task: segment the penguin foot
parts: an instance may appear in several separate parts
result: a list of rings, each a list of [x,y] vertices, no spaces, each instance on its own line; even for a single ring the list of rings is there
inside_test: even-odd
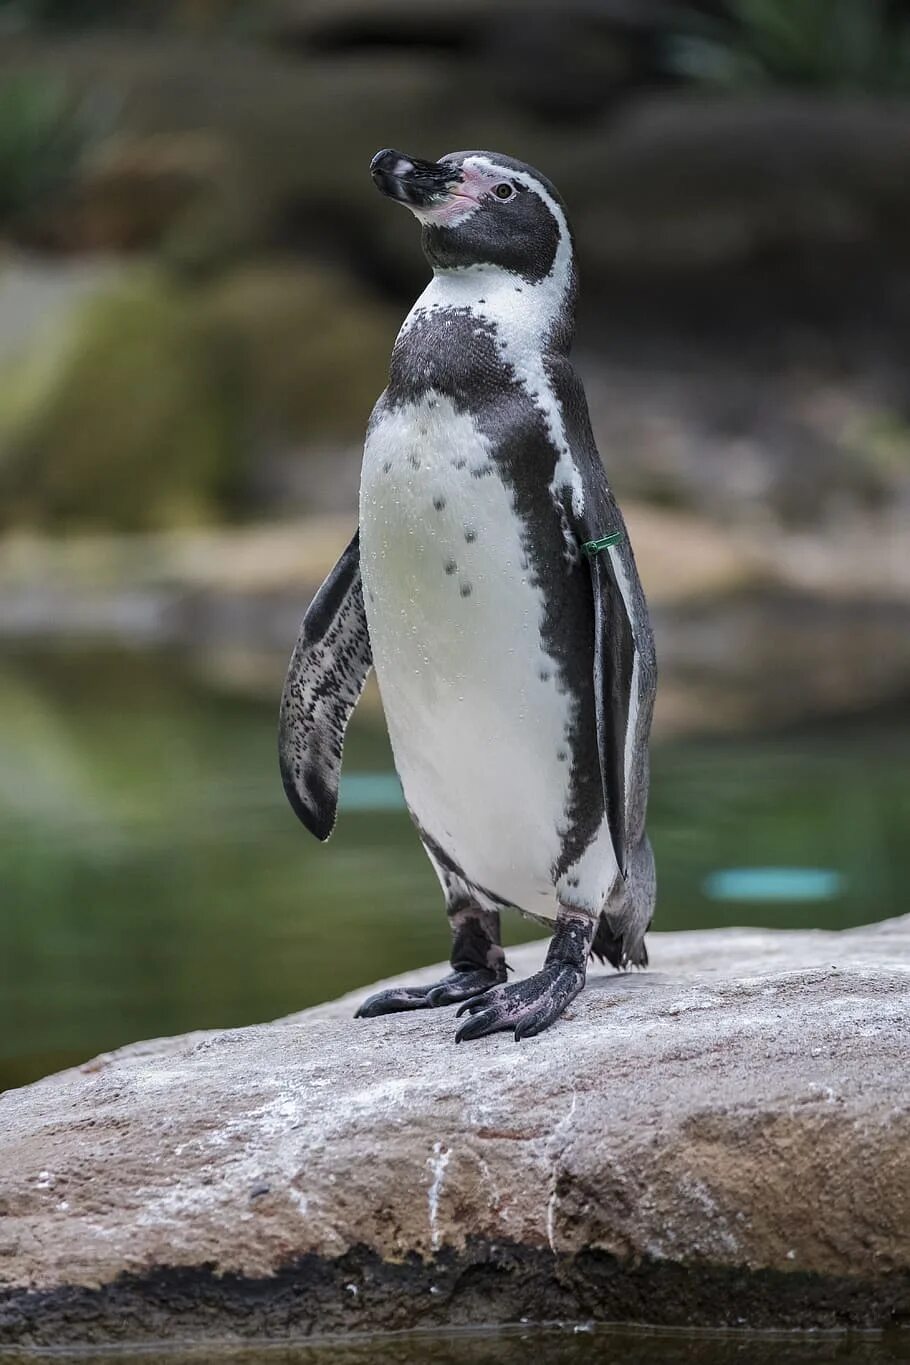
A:
[[[546,965],[540,972],[520,982],[493,987],[482,994],[465,1002],[457,1012],[457,1018],[466,1012],[471,1016],[457,1029],[455,1043],[482,1037],[501,1031],[513,1031],[516,1042],[541,1032],[556,1020],[584,987],[585,972],[571,965]]]
[[[464,1003],[458,1011],[457,1018],[466,1013],[470,1016],[456,1031],[456,1043],[503,1031],[512,1031],[516,1041],[540,1033],[556,1020],[585,986],[587,959],[595,929],[595,919],[586,912],[561,905],[543,969],[525,980],[509,984],[498,984]]]
[[[372,1017],[390,1013],[445,1006],[469,1000],[488,991],[504,978],[504,963],[503,969],[481,968],[465,971],[454,971],[440,981],[425,986],[392,988],[372,995],[356,1011],[355,1017]]]

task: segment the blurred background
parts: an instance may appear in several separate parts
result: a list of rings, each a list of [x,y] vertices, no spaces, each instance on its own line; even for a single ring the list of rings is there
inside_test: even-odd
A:
[[[14,1085],[135,1038],[272,1017],[447,954],[442,899],[401,806],[375,692],[366,695],[348,742],[340,826],[326,849],[308,838],[283,801],[275,752],[276,707],[301,612],[354,526],[361,437],[401,318],[427,276],[414,221],[374,193],[368,158],[386,144],[428,157],[467,147],[498,149],[539,165],[563,190],[577,231],[583,285],[577,351],[602,454],[627,512],[655,622],[661,668],[651,818],[660,878],[658,929],[738,923],[838,927],[907,910],[910,650],[910,3],[906,0],[447,0],[0,0],[0,1087]],[[514,915],[505,926],[508,943],[540,932]]]

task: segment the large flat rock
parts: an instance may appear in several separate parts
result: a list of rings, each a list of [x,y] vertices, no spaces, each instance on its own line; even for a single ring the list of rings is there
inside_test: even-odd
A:
[[[364,991],[272,1024],[137,1044],[0,1098],[0,1345],[370,1330],[440,1324],[567,1319],[770,1326],[910,1323],[910,915],[901,919],[840,933],[725,930],[651,935],[652,971],[628,976],[592,969],[587,988],[558,1026],[517,1046],[507,1034],[455,1047],[451,1009],[355,1021],[351,1016]],[[543,952],[539,943],[510,953],[518,972],[532,970]],[[408,979],[432,979],[432,967]]]

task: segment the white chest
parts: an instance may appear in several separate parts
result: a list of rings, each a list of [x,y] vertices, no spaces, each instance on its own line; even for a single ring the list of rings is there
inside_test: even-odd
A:
[[[387,412],[371,430],[365,450],[361,492],[361,565],[372,650],[397,766],[408,802],[423,825],[477,881],[531,910],[544,908],[534,898],[552,894],[548,870],[556,853],[569,778],[569,699],[559,686],[558,670],[540,642],[545,605],[539,588],[532,584],[511,492],[499,476],[488,442],[467,413],[457,411],[448,399],[430,392],[418,402]]]

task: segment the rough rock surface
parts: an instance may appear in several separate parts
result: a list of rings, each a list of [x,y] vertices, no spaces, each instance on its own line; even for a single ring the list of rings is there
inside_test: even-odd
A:
[[[593,969],[587,989],[556,1028],[517,1045],[506,1035],[455,1047],[451,1010],[353,1021],[361,993],[271,1024],[137,1044],[0,1098],[0,1344],[242,1336],[558,1318],[776,1326],[908,1323],[910,1311],[910,915],[843,933],[722,930],[652,935],[652,971],[629,976]],[[517,971],[531,971],[542,953],[539,943],[510,954]]]

